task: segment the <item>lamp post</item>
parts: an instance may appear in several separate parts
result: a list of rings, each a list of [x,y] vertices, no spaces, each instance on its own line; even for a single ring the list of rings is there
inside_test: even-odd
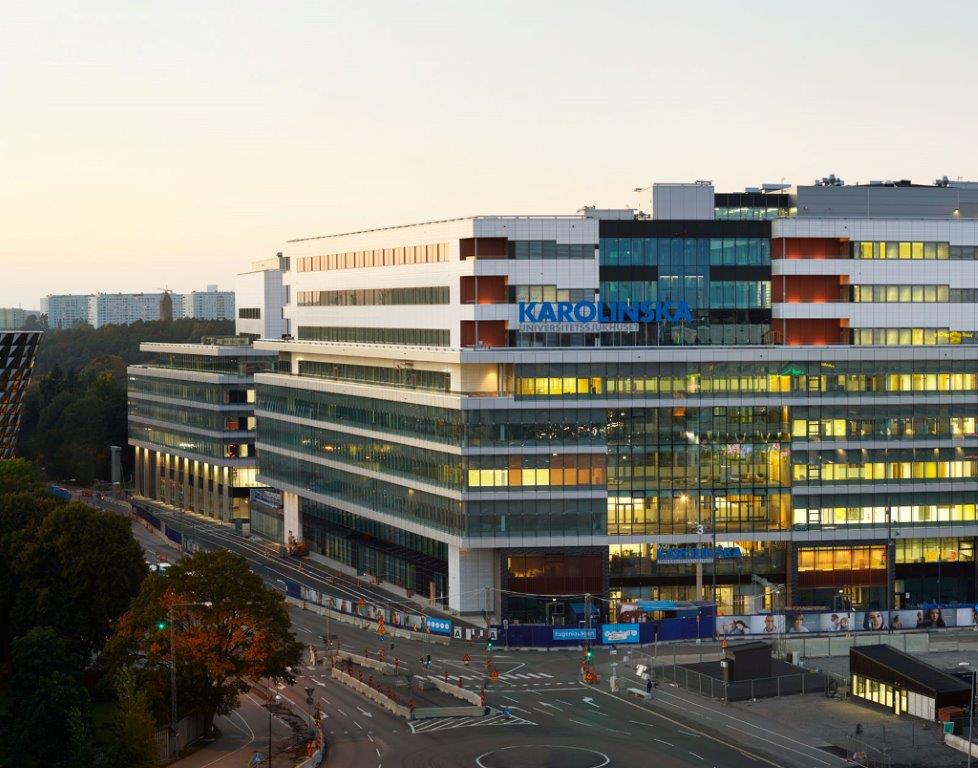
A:
[[[171,752],[175,752],[176,741],[175,737],[177,726],[177,687],[176,664],[175,635],[175,622],[173,616],[173,609],[183,607],[203,607],[210,608],[213,604],[210,600],[201,602],[190,602],[173,604],[167,608],[167,615],[169,627],[169,638],[171,658],[170,670],[171,696],[171,730],[174,735]]]
[[[281,702],[282,696],[278,694],[272,696],[271,693],[269,697],[268,708],[268,760],[267,762],[268,768],[271,768],[272,762],[272,705]]]

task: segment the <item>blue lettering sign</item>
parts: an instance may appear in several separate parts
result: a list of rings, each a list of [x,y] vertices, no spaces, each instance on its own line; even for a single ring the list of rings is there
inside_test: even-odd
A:
[[[579,628],[552,628],[552,640],[596,640],[596,628],[589,629]]]
[[[624,302],[522,302],[518,304],[519,324],[564,323],[636,324],[693,322],[691,309],[685,300],[675,301],[641,301],[636,303]]]
[[[672,547],[664,545],[658,545],[656,552],[656,559],[661,562],[685,562],[708,561],[724,559],[736,559],[742,557],[742,552],[740,548],[735,546],[714,548],[709,546],[699,547]]]
[[[601,627],[602,637],[601,644],[635,644],[639,643],[639,626],[636,624],[603,624]]]

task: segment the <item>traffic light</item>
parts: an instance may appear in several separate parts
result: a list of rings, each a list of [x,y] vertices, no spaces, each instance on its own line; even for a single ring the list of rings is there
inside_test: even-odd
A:
[[[487,640],[487,642],[486,647],[487,651],[492,651],[493,645],[493,641],[494,640],[491,639]]]
[[[163,630],[167,629],[167,625],[166,621],[161,619],[157,621],[156,625],[156,629],[160,631],[165,631]]]
[[[586,658],[589,663],[592,660],[593,656],[593,650],[589,645],[586,650]]]

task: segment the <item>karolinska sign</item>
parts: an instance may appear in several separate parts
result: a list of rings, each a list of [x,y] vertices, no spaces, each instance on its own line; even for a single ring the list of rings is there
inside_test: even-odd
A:
[[[692,314],[686,300],[677,302],[641,301],[636,303],[622,302],[532,302],[518,304],[519,320],[519,330],[525,332],[560,332],[579,333],[621,331],[637,331],[640,324],[662,323],[667,324],[684,322],[692,324]]]

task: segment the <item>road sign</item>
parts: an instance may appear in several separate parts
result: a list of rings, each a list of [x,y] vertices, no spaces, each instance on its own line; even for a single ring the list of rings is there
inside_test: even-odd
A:
[[[453,638],[456,639],[461,639],[462,637],[462,631],[460,627],[455,627],[453,631]]]
[[[499,673],[497,669],[493,668],[490,673],[490,679],[493,681],[497,681],[499,677]]]
[[[954,730],[954,722],[943,722],[943,733],[953,734]]]
[[[489,632],[489,639],[492,640],[498,640],[498,636],[497,631],[496,629],[490,629]]]

